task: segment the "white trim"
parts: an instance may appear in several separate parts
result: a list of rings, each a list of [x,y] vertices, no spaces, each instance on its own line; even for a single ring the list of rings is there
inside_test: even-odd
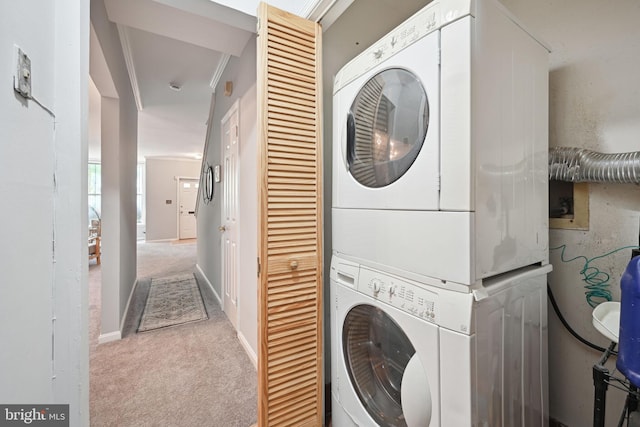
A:
[[[215,94],[216,87],[227,65],[231,55],[229,54],[222,54],[221,58],[218,64],[210,81],[209,85]]]
[[[303,16],[313,21],[321,23],[323,31],[330,27],[353,2],[355,0],[319,0],[309,5],[304,10]]]
[[[301,16],[307,19],[311,19],[311,14],[323,5],[321,4],[327,3],[331,3],[337,0],[308,0],[301,10],[300,15]]]
[[[128,28],[125,26],[120,24],[116,24],[120,38],[122,48],[127,70],[129,75],[133,93],[138,111],[143,111],[143,105],[135,68],[129,38]]]
[[[238,147],[241,142],[239,133],[240,119],[240,98],[237,98],[220,121],[220,135],[221,163],[224,164],[225,160],[224,131],[224,124],[229,121],[234,114],[238,117],[236,123],[237,133],[236,135]],[[221,267],[220,278],[222,298],[221,308],[230,320],[235,329],[239,330],[240,315],[239,300],[236,299],[235,319],[231,319],[225,309],[224,301],[225,297],[225,270],[226,266],[225,259],[225,247],[224,236],[220,241]],[[225,225],[225,201],[226,197],[225,186],[223,184],[221,193],[220,214],[221,226]],[[239,206],[236,212],[236,229],[240,230],[239,217]],[[238,200],[238,189],[236,185],[236,203]],[[236,271],[235,278],[239,277],[238,271]],[[235,269],[240,270],[238,262]],[[236,176],[240,172],[236,170]],[[235,235],[238,239],[239,234]],[[237,251],[239,251],[239,240],[238,247]],[[236,159],[237,163],[240,160]]]
[[[124,325],[129,309],[131,301],[138,284],[139,283],[137,279],[136,279],[133,286],[129,296],[128,299],[123,315],[120,322],[120,331],[122,332],[124,329]]]
[[[196,268],[199,274],[206,283],[211,290],[218,303],[222,310],[222,301],[219,295],[218,294],[202,269],[199,264],[196,264]]]
[[[103,344],[114,341],[121,340],[121,331],[116,331],[105,334],[101,334],[98,339],[98,345]]]
[[[164,239],[146,240],[145,238],[144,242],[146,243],[150,243],[167,242],[171,242],[179,240],[180,239],[172,238],[167,238],[169,239]],[[140,242],[139,240],[138,242]]]
[[[144,159],[147,160],[157,160],[178,161],[183,161],[202,162],[202,159],[197,159],[192,156],[186,156],[182,157],[176,156],[145,156]]]
[[[228,120],[237,110],[239,115],[239,108],[240,98],[237,98],[225,114],[221,120],[220,119],[221,124]],[[239,116],[238,118],[238,127],[239,125]]]
[[[254,366],[257,372],[258,367],[257,366],[258,361],[257,359],[257,355],[253,350],[248,342],[244,336],[240,331],[238,331],[237,336],[240,343],[249,357]]]

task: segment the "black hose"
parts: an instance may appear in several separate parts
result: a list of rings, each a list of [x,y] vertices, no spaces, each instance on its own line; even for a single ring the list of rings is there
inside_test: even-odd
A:
[[[563,325],[575,338],[584,344],[591,348],[600,352],[604,352],[608,350],[595,344],[594,344],[580,336],[568,323],[563,316],[557,304],[551,289],[549,283],[547,283],[547,293],[550,301],[556,314]]]

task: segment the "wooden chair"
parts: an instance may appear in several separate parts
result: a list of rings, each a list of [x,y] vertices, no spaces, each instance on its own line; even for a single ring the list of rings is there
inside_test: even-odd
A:
[[[101,237],[101,225],[100,220],[91,220],[91,225],[89,228],[88,246],[89,256],[89,260],[96,259],[97,264],[100,265],[101,261],[100,259],[101,255],[100,243]]]

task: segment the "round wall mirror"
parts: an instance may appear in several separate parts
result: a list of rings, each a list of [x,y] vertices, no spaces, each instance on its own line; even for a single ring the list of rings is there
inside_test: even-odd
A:
[[[213,197],[214,175],[213,167],[210,164],[207,168],[205,175],[205,180],[203,188],[205,202],[207,203],[211,201]]]

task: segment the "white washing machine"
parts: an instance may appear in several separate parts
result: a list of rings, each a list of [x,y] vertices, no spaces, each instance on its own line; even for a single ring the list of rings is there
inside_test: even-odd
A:
[[[331,265],[332,391],[332,426],[337,427],[363,427],[386,426],[403,427],[548,426],[547,367],[546,275],[552,266],[525,268],[489,281],[473,292],[457,292],[450,289],[427,286],[354,263],[334,256]]]
[[[435,0],[343,67],[334,80],[333,189],[333,249],[343,256],[391,272],[399,272],[427,283],[445,281],[467,287],[493,275],[536,263],[548,263],[547,153],[548,147],[548,52],[496,0]]]

